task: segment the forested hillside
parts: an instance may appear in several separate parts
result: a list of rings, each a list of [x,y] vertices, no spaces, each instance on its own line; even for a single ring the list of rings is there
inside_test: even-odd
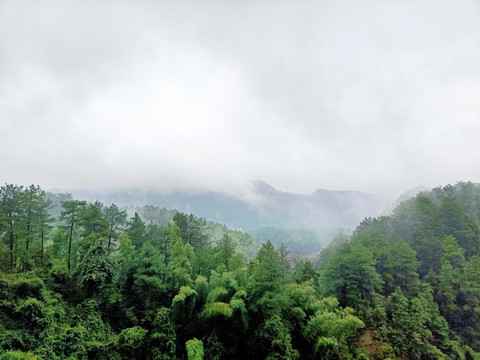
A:
[[[428,192],[423,192],[399,205],[391,215],[373,219],[366,219],[358,226],[350,240],[340,239],[322,251],[320,256],[322,284],[322,294],[336,297],[341,306],[352,306],[368,328],[373,330],[374,341],[369,344],[371,351],[380,348],[389,349],[401,358],[417,359],[424,358],[471,358],[470,348],[480,352],[480,187],[471,183],[460,183],[455,186],[440,187]]]
[[[158,190],[137,189],[109,191],[71,190],[75,196],[92,201],[99,199],[105,203],[115,203],[121,207],[143,207],[144,205],[176,210],[189,214],[194,214],[209,221],[224,224],[231,228],[245,231],[260,239],[269,239],[278,246],[282,243],[288,244],[291,251],[303,255],[317,252],[329,242],[332,235],[342,229],[352,231],[364,217],[378,216],[391,207],[392,201],[386,198],[354,191],[340,191],[318,190],[310,194],[300,194],[281,191],[262,181],[254,181],[248,194],[234,195],[220,192],[204,191],[162,192]]]
[[[221,223],[233,228],[251,231],[266,227],[273,227],[281,229],[323,229],[354,228],[365,217],[379,215],[391,206],[392,200],[382,197],[355,191],[333,191],[320,189],[310,194],[300,194],[282,191],[262,181],[254,181],[248,194],[236,195],[212,191],[204,191],[162,192],[158,190],[146,189],[137,189],[110,191],[70,190],[75,196],[92,201],[99,200],[105,203],[115,203],[119,206],[135,206],[152,205],[187,213],[192,213],[207,220]]]
[[[24,187],[8,184],[0,188],[1,273],[0,278],[0,359],[319,359],[477,359],[480,348],[480,221],[480,189],[470,182],[422,193],[402,203],[388,216],[364,219],[351,236],[338,236],[319,256],[317,269],[308,261],[292,261],[288,248],[281,244],[276,249],[269,240],[260,245],[245,233],[232,231],[189,214],[151,207],[137,208],[130,214],[116,206],[62,197],[53,198],[61,205],[52,217],[52,200],[37,186]]]

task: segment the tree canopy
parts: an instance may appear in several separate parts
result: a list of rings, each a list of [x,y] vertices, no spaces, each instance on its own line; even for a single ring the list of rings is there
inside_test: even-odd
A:
[[[469,182],[425,192],[400,204],[389,216],[364,220],[351,235],[340,234],[321,253],[315,267],[307,258],[294,258],[286,245],[275,247],[269,239],[262,243],[239,231],[212,224],[191,214],[172,212],[165,222],[165,212],[150,206],[137,212],[127,221],[127,212],[113,204],[106,206],[99,202],[90,203],[59,195],[50,199],[40,187],[6,184],[0,188],[0,359],[272,359],[478,359],[480,350],[480,219],[480,189]]]

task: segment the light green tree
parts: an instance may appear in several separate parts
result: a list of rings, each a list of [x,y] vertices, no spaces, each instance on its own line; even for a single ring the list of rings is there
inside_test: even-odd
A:
[[[186,342],[186,347],[188,360],[203,360],[204,356],[204,350],[203,343],[202,341],[195,338],[191,339]]]
[[[182,286],[193,286],[192,276],[193,274],[193,268],[192,264],[196,258],[192,246],[189,244],[184,244],[181,237],[180,230],[176,223],[172,222],[169,227],[168,231],[168,235],[170,243],[171,253],[171,258],[169,266],[173,269],[173,273],[175,277],[178,288]]]

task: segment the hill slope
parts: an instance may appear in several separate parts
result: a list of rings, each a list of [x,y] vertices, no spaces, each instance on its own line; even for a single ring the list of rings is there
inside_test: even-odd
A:
[[[250,231],[265,227],[274,227],[284,229],[317,229],[352,228],[366,217],[378,216],[393,202],[389,199],[354,191],[340,191],[318,190],[311,194],[298,194],[279,191],[264,182],[256,181],[253,190],[254,200],[246,200],[242,198],[219,192],[206,191],[202,192],[180,192],[166,193],[156,190],[144,190],[134,189],[121,191],[99,192],[80,190],[71,191],[75,196],[92,201],[97,199],[105,203],[114,203],[120,206],[128,206],[151,205],[173,209],[186,213],[192,213],[207,220],[222,223],[232,228]]]

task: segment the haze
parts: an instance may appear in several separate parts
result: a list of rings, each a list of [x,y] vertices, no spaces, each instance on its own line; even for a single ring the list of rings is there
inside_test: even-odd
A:
[[[392,197],[420,184],[429,187],[460,181],[480,181],[480,168],[475,160],[480,152],[480,2],[476,1],[211,1],[5,1],[0,1],[0,183],[39,184],[44,188],[99,188],[154,187],[160,189],[206,189],[233,192],[242,190],[253,180],[260,179],[285,191],[308,193],[316,189],[357,190]]]

